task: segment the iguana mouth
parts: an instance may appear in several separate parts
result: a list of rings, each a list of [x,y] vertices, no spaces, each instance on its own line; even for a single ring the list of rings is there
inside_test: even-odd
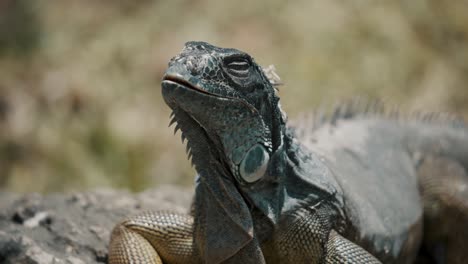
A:
[[[203,93],[208,95],[220,97],[220,96],[206,91],[206,90],[203,89],[178,76],[170,75],[165,74],[162,80],[163,84],[165,82],[171,83],[171,82],[189,89],[194,90],[198,92]]]
[[[244,100],[238,99],[240,98],[230,96],[226,96],[209,92],[199,86],[194,84],[179,76],[169,74],[165,74],[162,79],[162,84],[172,84],[170,83],[175,84],[181,87],[210,96],[211,96],[224,99],[233,100],[239,100],[239,102],[245,105],[249,110],[253,112],[257,111],[255,108]]]

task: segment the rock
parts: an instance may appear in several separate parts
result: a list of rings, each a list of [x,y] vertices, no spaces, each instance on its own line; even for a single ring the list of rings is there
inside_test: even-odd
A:
[[[107,246],[112,228],[127,216],[148,210],[171,210],[177,212],[188,212],[193,193],[191,189],[173,186],[163,186],[155,189],[136,194],[123,191],[111,190],[107,189],[81,193],[40,195],[36,194],[28,194],[24,195],[0,192],[0,263],[13,264],[19,263],[32,264],[55,263],[75,264],[92,263],[107,263]]]

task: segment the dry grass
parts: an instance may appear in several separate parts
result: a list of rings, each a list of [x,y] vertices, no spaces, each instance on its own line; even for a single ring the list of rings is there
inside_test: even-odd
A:
[[[417,0],[413,1],[348,1],[336,0],[296,1],[255,1],[173,0],[169,1],[131,0],[110,1],[72,0],[68,1],[50,0],[46,1],[29,1],[20,8],[26,8],[26,18],[18,26],[14,20],[0,20],[0,33],[7,37],[0,40],[0,187],[17,191],[58,191],[106,186],[123,187],[138,190],[163,183],[191,184],[194,173],[185,158],[184,147],[167,126],[169,110],[162,101],[159,82],[168,60],[182,48],[184,41],[203,40],[222,46],[235,47],[253,54],[259,63],[274,64],[286,85],[281,88],[282,104],[291,116],[320,104],[357,95],[376,97],[410,108],[458,112],[468,116],[468,5],[462,1]],[[31,36],[11,38],[12,28],[22,29]],[[0,14],[10,7],[0,2]]]

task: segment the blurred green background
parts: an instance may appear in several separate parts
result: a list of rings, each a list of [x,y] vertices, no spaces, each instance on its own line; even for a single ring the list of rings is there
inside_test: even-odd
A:
[[[233,47],[249,52],[263,65],[274,64],[285,85],[281,87],[282,105],[292,118],[302,111],[356,95],[381,98],[406,110],[412,109],[456,112],[468,117],[468,1],[417,0],[405,1],[346,0],[258,1],[175,0],[166,1],[136,0],[47,0],[0,0],[0,189],[24,192],[37,191],[41,192],[79,190],[100,187],[128,188],[137,191],[164,183],[192,184],[194,172],[186,159],[184,147],[168,126],[169,112],[160,95],[160,80],[169,59],[180,51],[187,40],[204,40],[223,47]]]

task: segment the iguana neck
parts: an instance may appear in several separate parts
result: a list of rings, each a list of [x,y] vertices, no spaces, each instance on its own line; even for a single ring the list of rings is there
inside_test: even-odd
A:
[[[276,133],[282,136],[278,142],[278,146],[272,154],[267,172],[263,179],[252,184],[240,184],[235,180],[224,156],[215,145],[222,143],[217,141],[215,137],[211,136],[191,118],[182,111],[175,111],[175,116],[181,129],[188,140],[188,147],[193,155],[192,159],[198,174],[196,185],[204,184],[206,191],[215,191],[221,189],[225,189],[228,184],[233,192],[238,191],[250,208],[255,207],[270,220],[273,224],[277,222],[283,213],[296,209],[304,205],[314,205],[326,200],[337,205],[336,208],[342,208],[341,190],[330,171],[319,156],[300,143],[295,137],[294,131],[283,124],[279,126],[280,130]],[[219,198],[220,203],[229,197]],[[206,203],[198,203],[202,206]]]
[[[243,193],[247,194],[253,204],[275,224],[283,214],[299,207],[316,205],[324,201],[330,202],[340,209],[342,202],[341,191],[332,174],[316,154],[310,151],[296,140],[293,131],[285,127],[283,135],[283,144],[273,153],[267,173],[263,180],[250,186],[242,186]]]

